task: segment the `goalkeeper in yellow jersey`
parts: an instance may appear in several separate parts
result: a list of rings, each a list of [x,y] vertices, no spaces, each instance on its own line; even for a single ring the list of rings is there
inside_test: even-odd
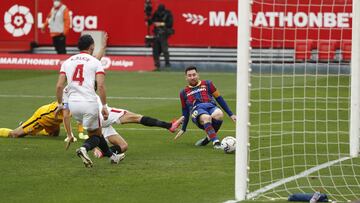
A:
[[[37,109],[34,113],[28,120],[24,122],[17,128],[13,130],[8,128],[0,128],[0,137],[9,137],[16,138],[23,137],[27,135],[35,135],[54,136],[58,136],[60,131],[60,125],[63,121],[63,117],[62,113],[58,114],[55,118],[55,112],[58,106],[57,102],[52,102],[52,103],[44,105]],[[80,125],[78,129],[79,131],[79,137],[82,139],[86,138],[87,135],[84,135],[82,126]]]

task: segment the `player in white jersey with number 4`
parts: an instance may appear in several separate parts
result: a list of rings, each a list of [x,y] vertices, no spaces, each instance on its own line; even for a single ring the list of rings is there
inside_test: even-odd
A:
[[[78,122],[82,123],[84,127],[88,132],[89,138],[84,142],[83,146],[76,150],[77,155],[81,158],[86,167],[92,167],[93,164],[87,153],[89,151],[97,147],[104,151],[106,156],[110,157],[111,163],[118,163],[121,158],[117,155],[112,153],[109,148],[104,138],[101,133],[101,127],[99,111],[101,112],[105,120],[108,118],[108,112],[106,103],[105,78],[105,73],[99,60],[92,56],[94,48],[94,39],[89,35],[84,35],[79,38],[78,45],[81,54],[73,55],[62,64],[56,88],[56,95],[59,106],[59,110],[63,108],[62,103],[63,91],[66,81],[69,93],[69,101],[68,106],[73,116]],[[95,81],[97,82],[98,90],[102,105],[102,109],[100,111],[97,101],[96,93],[94,89]],[[72,134],[67,134],[70,142],[73,140]]]
[[[180,118],[171,122],[166,122],[152,117],[146,116],[140,114],[134,113],[124,109],[120,109],[112,107],[108,107],[109,116],[105,121],[100,112],[100,118],[102,129],[102,133],[107,142],[112,145],[109,149],[114,153],[121,155],[120,161],[125,158],[125,153],[128,149],[128,145],[124,138],[111,126],[117,124],[121,124],[134,123],[141,124],[145,126],[154,127],[158,127],[163,128],[168,130],[173,134],[179,126],[183,122],[183,117]],[[68,108],[68,92],[66,87],[63,94],[63,106],[64,104],[63,112],[64,124],[66,131],[72,134],[71,121],[70,123],[71,118],[69,109]],[[94,150],[94,156],[100,158],[104,156],[103,151],[96,148]],[[101,98],[98,95],[97,97],[98,104],[100,109],[102,108]],[[95,84],[95,90],[96,88],[96,82]]]

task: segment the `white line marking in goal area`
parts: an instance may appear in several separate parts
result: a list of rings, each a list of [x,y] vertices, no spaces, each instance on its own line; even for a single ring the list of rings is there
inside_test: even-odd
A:
[[[136,100],[177,100],[175,101],[179,100],[179,98],[163,97],[129,97],[111,96],[106,97],[109,99],[119,99]],[[55,98],[55,96],[49,96],[43,95],[45,96],[37,95],[9,95],[3,94],[5,95],[0,95],[0,97],[5,98]],[[236,99],[226,99],[226,101],[236,101]]]
[[[163,131],[167,129],[155,128],[123,128],[119,126],[119,127],[115,129],[117,129],[121,131],[121,130],[136,131]],[[220,129],[221,132],[235,132],[235,130],[232,130]],[[198,129],[187,129],[187,131],[202,131],[204,130]],[[115,127],[114,125],[113,127]]]
[[[223,203],[236,203],[240,201],[235,200],[228,200]]]
[[[254,198],[260,194],[268,191],[279,186],[294,180],[307,176],[314,172],[318,171],[324,168],[326,168],[337,163],[350,159],[350,157],[343,157],[343,158],[325,163],[318,166],[314,167],[302,172],[299,174],[283,179],[279,181],[266,186],[260,189],[248,194],[246,197],[246,199],[250,199]]]

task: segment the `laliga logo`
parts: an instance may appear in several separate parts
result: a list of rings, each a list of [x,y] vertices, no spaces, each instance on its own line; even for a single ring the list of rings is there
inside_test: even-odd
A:
[[[100,61],[102,65],[102,66],[104,69],[108,69],[111,65],[111,59],[107,57],[102,57]]]
[[[27,35],[30,31],[34,22],[33,16],[32,15],[27,7],[15,4],[6,12],[5,11],[4,20],[4,26],[7,32],[11,34],[15,37],[20,37],[24,35]]]
[[[110,68],[111,66],[113,67],[130,68],[134,67],[135,62],[131,60],[130,60],[115,58],[112,59],[108,57],[102,57],[100,61],[102,65],[103,68],[106,69]]]

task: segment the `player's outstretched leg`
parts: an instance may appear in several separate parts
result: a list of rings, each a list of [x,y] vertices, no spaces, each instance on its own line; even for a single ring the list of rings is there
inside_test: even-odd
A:
[[[172,121],[170,129],[167,129],[171,132],[174,133],[178,127],[182,124],[184,120],[184,116],[182,116],[178,119],[176,119]]]
[[[163,121],[150,117],[146,116],[142,116],[141,121],[140,119],[140,124],[144,125],[145,126],[155,126],[167,129],[171,132],[174,133],[176,130],[180,125],[183,122],[184,118],[182,117],[176,120],[172,121],[172,123],[167,122]]]
[[[180,118],[170,123],[168,122],[162,121],[152,117],[140,115],[141,114],[136,114],[131,112],[127,112],[125,115],[120,118],[120,122],[123,124],[130,123],[137,123],[141,124],[145,126],[154,127],[152,126],[168,129],[171,133],[175,132],[178,127],[180,126],[184,119],[184,117],[180,117]]]

